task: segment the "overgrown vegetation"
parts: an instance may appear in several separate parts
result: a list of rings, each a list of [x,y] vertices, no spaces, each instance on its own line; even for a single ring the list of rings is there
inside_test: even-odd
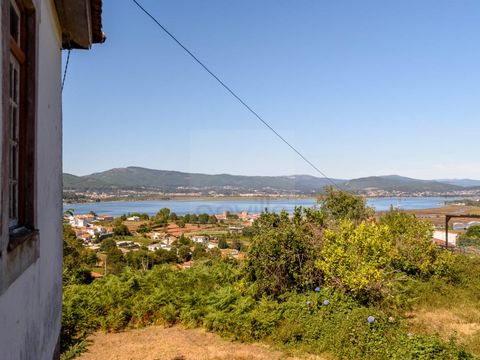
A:
[[[430,226],[412,216],[396,211],[389,212],[378,221],[371,220],[372,212],[361,199],[330,188],[317,209],[297,209],[293,215],[265,213],[255,223],[246,261],[242,263],[217,256],[208,256],[199,248],[191,252],[188,244],[179,244],[177,256],[183,260],[193,256],[196,261],[192,269],[180,270],[172,264],[157,265],[146,271],[126,267],[119,275],[111,275],[88,284],[71,282],[65,287],[62,338],[64,358],[72,357],[82,348],[87,335],[96,330],[115,331],[154,324],[172,325],[179,323],[192,327],[203,327],[228,338],[243,341],[263,341],[285,349],[294,349],[316,354],[327,353],[342,359],[473,359],[460,342],[421,330],[411,333],[411,324],[406,316],[419,304],[428,303],[428,293],[439,300],[438,289],[448,292],[460,291],[472,303],[479,304],[479,280],[471,285],[464,275],[468,264],[468,276],[480,277],[480,262],[462,255],[454,255],[433,246]]]
[[[469,246],[480,247],[480,227],[479,225],[475,225],[469,227],[466,232],[457,238],[457,244],[458,246],[469,247]]]

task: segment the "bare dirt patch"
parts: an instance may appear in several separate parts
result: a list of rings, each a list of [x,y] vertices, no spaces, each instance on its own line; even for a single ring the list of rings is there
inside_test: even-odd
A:
[[[282,352],[273,350],[266,345],[258,344],[245,344],[226,341],[217,335],[198,329],[184,329],[180,327],[165,328],[157,326],[117,333],[97,333],[90,338],[92,342],[87,351],[80,356],[80,360],[92,360],[96,359],[109,360],[200,360],[208,359],[221,360],[292,360],[297,359],[326,360],[326,358],[317,356],[297,357],[290,357]]]

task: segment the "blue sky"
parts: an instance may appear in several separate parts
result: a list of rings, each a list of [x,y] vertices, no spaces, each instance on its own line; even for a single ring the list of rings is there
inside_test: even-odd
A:
[[[476,0],[308,0],[248,0],[236,1],[214,0],[140,0],[160,21],[284,136],[330,177],[345,178],[387,174],[397,174],[420,178],[480,178],[480,2]],[[160,169],[195,172],[258,175],[317,174],[242,107],[129,0],[104,0],[103,19],[107,42],[88,51],[72,51],[64,92],[64,171],[79,175],[131,165]]]

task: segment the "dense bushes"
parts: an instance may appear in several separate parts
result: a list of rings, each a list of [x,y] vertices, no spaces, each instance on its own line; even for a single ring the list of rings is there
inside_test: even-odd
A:
[[[241,282],[240,267],[234,263],[216,259],[183,271],[167,265],[158,266],[147,272],[126,271],[121,276],[111,276],[88,285],[72,285],[65,288],[62,336],[62,345],[64,350],[82,341],[87,333],[97,329],[116,331],[129,327],[136,327],[154,324],[172,325],[178,323],[193,327],[201,326],[229,338],[244,341],[265,341],[281,346],[286,346],[314,353],[328,352],[345,359],[471,359],[457,344],[442,342],[437,336],[409,336],[404,321],[394,313],[389,313],[377,307],[363,306],[350,297],[328,288],[298,292],[286,292],[277,299],[266,296],[257,299],[255,291]],[[366,321],[370,315],[375,317],[373,324]]]
[[[257,225],[260,233],[251,242],[245,267],[246,278],[257,288],[257,293],[278,296],[287,291],[296,290],[301,291],[312,286],[320,280],[315,264],[317,256],[317,247],[315,243],[315,237],[303,226],[297,222],[289,219],[284,211],[281,215],[265,213],[260,219]],[[297,209],[297,216],[301,215]]]
[[[476,225],[469,227],[467,231],[463,234],[457,238],[457,246],[461,246],[465,247],[469,246],[480,247],[480,226]]]
[[[411,275],[428,276],[434,274],[442,274],[448,272],[448,269],[452,262],[452,258],[450,252],[440,251],[432,241],[432,231],[431,224],[417,219],[414,215],[405,213],[395,210],[391,210],[382,217],[380,223],[388,227],[390,241],[393,245],[392,264],[393,268]]]
[[[276,214],[264,213],[255,225],[259,233],[250,244],[248,256],[245,266],[246,279],[257,288],[258,293],[277,296],[291,290],[301,291],[316,284],[332,287],[365,303],[371,303],[382,298],[389,293],[392,283],[403,275],[425,277],[446,274],[451,264],[451,254],[437,248],[433,242],[431,226],[412,215],[392,210],[381,217],[379,221],[361,220],[367,212],[363,199],[342,193],[338,203],[333,200],[337,191],[318,209],[296,210],[291,218],[286,213]],[[354,197],[347,204],[357,203],[354,214],[342,211],[341,201]]]
[[[158,265],[147,271],[136,271],[128,267],[120,275],[110,275],[89,285],[74,283],[65,287],[62,335],[62,347],[65,357],[80,348],[87,334],[98,329],[113,331],[152,324],[172,325],[178,323],[193,327],[203,327],[229,338],[244,341],[262,341],[319,354],[326,352],[343,359],[466,359],[474,358],[453,341],[445,342],[437,336],[409,335],[404,313],[410,308],[415,289],[439,283],[454,284],[462,279],[451,267],[459,258],[432,245],[430,226],[410,215],[392,211],[377,220],[372,219],[363,199],[330,189],[318,209],[296,209],[293,215],[265,213],[255,223],[246,261],[240,264],[232,260],[222,260],[220,256],[205,258],[204,249],[194,248],[195,267],[180,271],[173,265]],[[178,241],[180,258],[188,261],[192,255],[189,242],[182,238]],[[131,266],[143,265],[145,255],[140,251],[126,257]]]
[[[70,226],[66,225],[64,228],[63,247],[63,281],[64,285],[71,284],[87,284],[93,281],[90,272],[91,266],[95,265],[96,260],[96,256],[95,252],[85,249],[82,244],[82,241],[76,238],[75,234]]]
[[[362,223],[356,228],[351,221],[344,221],[337,230],[326,230],[317,266],[321,271],[324,283],[341,291],[366,301],[381,297],[391,275],[390,267],[392,250],[392,245],[389,239],[388,227],[371,223]]]

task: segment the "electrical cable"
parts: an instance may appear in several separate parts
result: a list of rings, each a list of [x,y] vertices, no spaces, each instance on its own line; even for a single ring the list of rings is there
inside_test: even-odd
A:
[[[69,62],[71,50],[70,48],[68,51],[65,67],[63,75],[62,83],[61,88],[62,93],[63,91],[63,90],[65,82],[68,69]]]
[[[340,186],[336,183],[322,171],[290,143],[254,110],[223,81],[214,73],[185,46],[169,31],[147,10],[136,0],[132,0],[137,6],[143,12],[152,20],[192,58],[206,71],[225,89],[238,101],[252,114],[261,122],[283,142],[289,147],[302,159],[316,171],[332,184],[335,187],[341,190]]]

